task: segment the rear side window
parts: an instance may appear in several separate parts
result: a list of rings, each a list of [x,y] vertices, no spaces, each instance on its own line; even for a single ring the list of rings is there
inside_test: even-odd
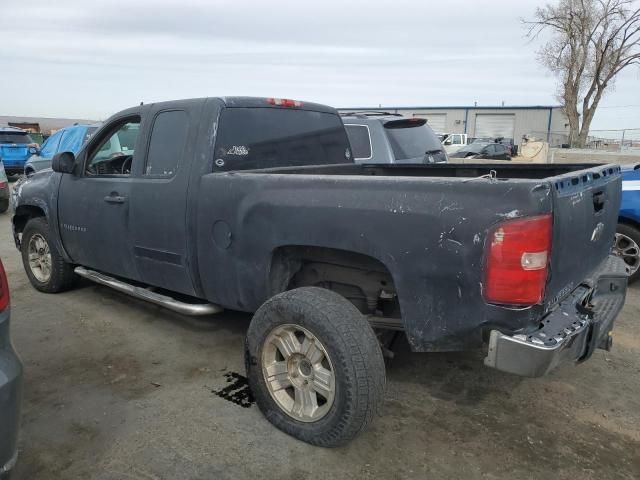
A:
[[[364,160],[372,158],[371,140],[368,126],[362,125],[346,124],[345,127],[352,150],[353,156],[355,160]]]
[[[428,154],[434,155],[442,151],[443,147],[438,138],[426,124],[423,119],[406,119],[404,120],[395,120],[385,123],[384,127],[396,159],[401,160],[416,158],[422,158]]]
[[[214,171],[222,171],[269,168],[276,167],[352,163],[353,159],[345,130],[340,117],[336,114],[305,110],[277,108],[224,108],[221,114],[215,149]]]
[[[34,142],[29,135],[25,133],[19,132],[0,132],[0,144],[29,144]]]
[[[163,112],[156,116],[151,135],[148,154],[144,174],[156,176],[165,176],[169,177],[175,175],[186,143],[188,130],[188,117],[185,111],[176,110]]]

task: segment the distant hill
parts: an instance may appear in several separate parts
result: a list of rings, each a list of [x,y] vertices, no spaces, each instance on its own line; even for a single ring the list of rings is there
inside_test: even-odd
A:
[[[47,135],[54,131],[76,123],[97,123],[96,120],[81,119],[59,118],[38,117],[16,116],[12,116],[0,115],[0,126],[8,126],[9,122],[14,123],[35,123],[39,124],[41,133]]]

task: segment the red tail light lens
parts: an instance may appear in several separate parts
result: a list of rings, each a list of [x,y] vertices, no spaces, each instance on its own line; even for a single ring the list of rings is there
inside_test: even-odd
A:
[[[8,182],[2,181],[0,181],[0,189],[2,189],[7,188],[8,184]]]
[[[500,223],[490,231],[487,241],[487,258],[484,288],[484,296],[487,302],[510,305],[534,305],[542,302],[547,278],[549,261],[551,250],[552,226],[552,216],[548,215],[521,218]]]
[[[267,103],[278,106],[287,107],[300,107],[302,106],[302,102],[295,100],[288,99],[272,98],[268,98]]]
[[[2,262],[0,260],[0,311],[3,311],[9,306],[10,300],[9,290],[7,278]]]

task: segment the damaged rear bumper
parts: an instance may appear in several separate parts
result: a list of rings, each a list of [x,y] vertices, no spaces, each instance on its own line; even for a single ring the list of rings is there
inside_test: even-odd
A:
[[[581,362],[587,360],[596,348],[610,349],[612,344],[612,332],[614,321],[624,303],[627,284],[627,277],[623,263],[618,257],[610,256],[592,278],[577,288],[552,311],[543,318],[539,329],[525,334],[507,335],[497,330],[491,330],[488,353],[484,365],[503,371],[527,377],[537,377],[545,375],[558,365],[565,362]]]

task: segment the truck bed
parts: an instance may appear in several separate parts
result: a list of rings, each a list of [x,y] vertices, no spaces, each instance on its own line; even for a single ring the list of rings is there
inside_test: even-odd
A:
[[[387,165],[373,164],[349,164],[303,167],[283,167],[259,170],[249,170],[241,173],[253,172],[287,174],[336,175],[362,175],[385,176],[424,177],[463,178],[472,178],[490,175],[500,179],[546,179],[585,170],[589,170],[603,175],[608,174],[613,174],[618,167],[616,165],[587,163],[583,164],[520,164],[516,163],[476,164],[443,164],[426,165],[416,164],[391,164]]]
[[[425,351],[464,349],[481,343],[482,331],[493,326],[512,333],[538,327],[537,320],[551,310],[599,267],[611,250],[620,199],[620,167],[616,165],[516,165],[360,165],[348,164],[211,173],[203,176],[200,186],[199,212],[195,225],[201,234],[198,255],[201,265],[209,266],[201,271],[202,282],[212,301],[225,306],[241,295],[241,308],[254,309],[270,296],[263,279],[271,273],[271,259],[280,249],[295,246],[323,247],[367,256],[381,263],[393,278],[399,297],[405,331],[414,350]],[[497,224],[520,217],[531,217],[552,214],[553,220],[551,258],[544,302],[523,309],[487,304],[483,298],[484,260],[488,232]],[[223,251],[210,250],[211,217],[223,221],[231,246]],[[228,272],[223,282],[208,273],[215,268]]]

